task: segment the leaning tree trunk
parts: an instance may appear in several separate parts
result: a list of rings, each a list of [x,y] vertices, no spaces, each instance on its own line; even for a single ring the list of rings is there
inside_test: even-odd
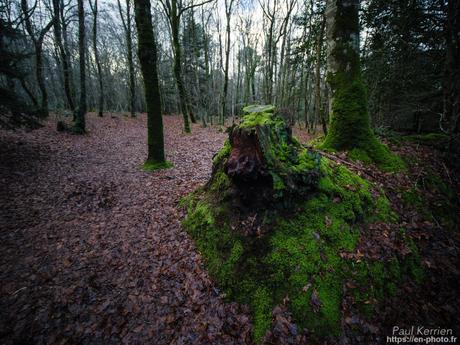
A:
[[[138,52],[144,83],[145,97],[147,105],[148,154],[146,163],[161,165],[165,163],[164,148],[163,128],[160,93],[157,69],[157,51],[153,31],[149,0],[134,0],[135,10],[135,19],[138,35]]]
[[[345,150],[366,146],[373,136],[371,129],[367,108],[366,91],[361,77],[359,49],[359,0],[327,0],[326,18],[328,53],[328,66],[327,81],[331,90],[330,107],[331,120],[330,127],[324,143],[325,147],[341,150]]]

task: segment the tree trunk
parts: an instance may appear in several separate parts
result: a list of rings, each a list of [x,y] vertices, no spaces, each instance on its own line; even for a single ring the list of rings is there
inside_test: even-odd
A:
[[[233,0],[229,0],[229,4],[226,0],[225,4],[226,22],[226,39],[225,60],[224,75],[224,79],[223,92],[221,101],[222,113],[222,125],[224,125],[226,112],[226,106],[228,91],[229,58],[230,52],[230,31],[231,17],[233,2]]]
[[[133,51],[132,45],[131,22],[131,11],[130,13],[131,5],[131,0],[126,0],[127,12],[127,20],[126,24],[127,28],[126,33],[127,45],[128,55],[129,77],[130,102],[130,107],[131,117],[135,117],[135,78],[134,74]]]
[[[185,89],[183,83],[181,69],[181,51],[179,33],[179,20],[181,19],[176,16],[178,15],[174,15],[170,18],[171,24],[172,36],[174,52],[174,64],[173,69],[179,95],[179,102],[184,122],[184,130],[186,134],[191,132],[188,115],[187,98]],[[175,0],[173,0],[173,6],[176,6]]]
[[[42,43],[37,43],[35,47],[36,74],[37,81],[40,91],[41,95],[41,99],[40,112],[41,116],[46,117],[49,115],[48,104],[48,96],[46,87],[45,82],[43,76],[43,64],[42,47]]]
[[[361,76],[359,56],[359,0],[327,0],[326,17],[328,52],[328,70],[327,79],[330,89],[330,110],[331,117],[330,128],[324,142],[325,147],[329,147],[338,150],[346,150],[356,148],[366,148],[371,142],[375,142],[371,129],[367,108],[366,91]]]
[[[63,71],[63,77],[64,91],[68,108],[73,112],[75,111],[75,107],[72,93],[71,84],[71,70],[70,61],[67,52],[63,43],[62,34],[62,24],[60,0],[53,0],[54,20],[54,29],[55,41],[59,49],[59,53],[62,65]]]
[[[327,135],[327,126],[325,117],[321,109],[321,75],[320,71],[321,61],[321,56],[323,43],[323,39],[325,26],[325,17],[323,16],[320,27],[320,32],[319,30],[316,51],[316,66],[315,71],[316,77],[315,94],[314,113],[316,114],[317,118],[321,120],[322,125],[324,134]]]
[[[157,164],[165,164],[163,128],[161,105],[157,67],[157,52],[155,39],[153,33],[153,29],[150,8],[150,0],[134,0],[135,10],[135,19],[138,35],[138,52],[144,84],[145,97],[147,105],[148,155],[146,163]]]
[[[76,116],[74,128],[75,132],[81,134],[86,131],[85,127],[86,103],[86,79],[85,42],[85,21],[84,7],[83,0],[78,0],[78,11],[79,45],[79,54],[80,76],[80,97],[78,109]]]
[[[117,1],[120,16],[125,34],[127,50],[128,69],[129,77],[129,101],[131,117],[135,117],[135,88],[134,69],[132,49],[132,44],[131,21],[131,11],[130,13],[131,5],[131,0],[126,0],[126,22],[124,17],[120,0]]]
[[[39,88],[41,94],[41,98],[40,115],[46,118],[49,114],[48,109],[48,96],[45,83],[43,76],[43,60],[42,51],[43,41],[46,34],[54,24],[54,16],[44,28],[40,30],[37,38],[32,24],[31,17],[35,8],[29,11],[27,0],[21,0],[21,9],[23,13],[25,18],[25,22],[26,30],[30,37],[34,45],[35,51],[36,73],[36,77]]]
[[[93,48],[95,57],[95,61],[97,69],[98,81],[99,86],[98,109],[98,116],[103,117],[104,95],[102,75],[102,72],[97,45],[97,24],[98,4],[98,0],[94,0],[94,7],[92,7],[93,15]],[[90,3],[91,6],[91,0]]]

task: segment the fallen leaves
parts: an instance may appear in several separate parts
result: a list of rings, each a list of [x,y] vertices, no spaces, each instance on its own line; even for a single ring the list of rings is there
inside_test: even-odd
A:
[[[175,206],[180,198],[207,181],[211,171],[211,157],[221,146],[226,136],[212,128],[204,129],[197,125],[192,135],[183,135],[180,117],[165,117],[166,155],[175,168],[148,173],[139,168],[146,156],[146,137],[145,114],[138,118],[101,118],[91,115],[88,121],[89,135],[79,136],[55,132],[52,120],[43,128],[30,132],[0,132],[0,233],[2,237],[0,265],[0,343],[5,344],[25,343],[30,344],[76,343],[81,344],[206,344],[210,343],[231,344],[249,343],[251,327],[248,317],[236,304],[225,303],[207,274],[193,243],[180,227],[180,213]]]
[[[319,312],[321,308],[321,302],[320,300],[316,289],[313,289],[310,300],[310,304],[312,308],[315,313]]]

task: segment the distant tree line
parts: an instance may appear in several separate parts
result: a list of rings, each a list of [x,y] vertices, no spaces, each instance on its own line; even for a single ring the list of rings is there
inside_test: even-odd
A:
[[[289,121],[315,132],[319,127],[327,133],[330,114],[330,89],[327,82],[326,2],[322,0],[161,0],[150,3],[157,50],[157,65],[161,103],[164,113],[182,113],[185,133],[191,130],[189,122],[200,122],[204,125],[220,123],[238,116],[243,105],[253,103],[275,104]],[[4,126],[26,122],[26,111],[36,118],[45,117],[50,113],[72,116],[78,121],[85,110],[97,112],[101,116],[109,112],[127,111],[131,116],[147,110],[138,53],[138,33],[135,23],[134,0],[119,0],[112,2],[97,0],[6,0],[1,3],[0,26],[0,46],[1,54],[0,85],[2,113],[0,120]],[[450,133],[458,131],[460,99],[459,92],[459,3],[453,0],[370,0],[360,5],[361,37],[359,51],[372,125],[413,131],[440,130]]]

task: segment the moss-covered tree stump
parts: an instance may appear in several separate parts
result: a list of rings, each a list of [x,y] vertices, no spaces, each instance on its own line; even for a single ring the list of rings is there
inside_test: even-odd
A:
[[[273,106],[253,106],[245,108],[246,114],[239,125],[232,128],[224,147],[214,156],[212,177],[206,185],[183,200],[188,212],[183,224],[194,240],[207,265],[209,272],[230,299],[249,305],[253,315],[255,342],[260,343],[272,323],[272,309],[284,301],[299,329],[307,328],[312,337],[319,339],[326,336],[337,336],[341,333],[342,303],[344,282],[351,277],[360,288],[354,298],[365,309],[373,308],[363,302],[384,297],[388,290],[385,280],[396,281],[403,267],[397,260],[390,264],[369,262],[364,258],[352,263],[347,258],[354,257],[360,238],[360,227],[369,222],[395,220],[387,198],[368,182],[341,165],[334,164],[318,154],[305,148],[294,138],[282,119],[276,115]]]
[[[246,114],[239,125],[231,128],[227,148],[230,154],[224,159],[216,159],[214,167],[215,176],[222,170],[232,182],[238,192],[242,202],[251,204],[253,208],[261,203],[265,206],[267,202],[273,204],[277,203],[281,200],[286,203],[292,199],[306,196],[317,187],[320,173],[320,157],[317,153],[304,149],[298,141],[293,138],[290,128],[286,125],[283,119],[275,115],[273,106],[250,106],[243,109]]]

